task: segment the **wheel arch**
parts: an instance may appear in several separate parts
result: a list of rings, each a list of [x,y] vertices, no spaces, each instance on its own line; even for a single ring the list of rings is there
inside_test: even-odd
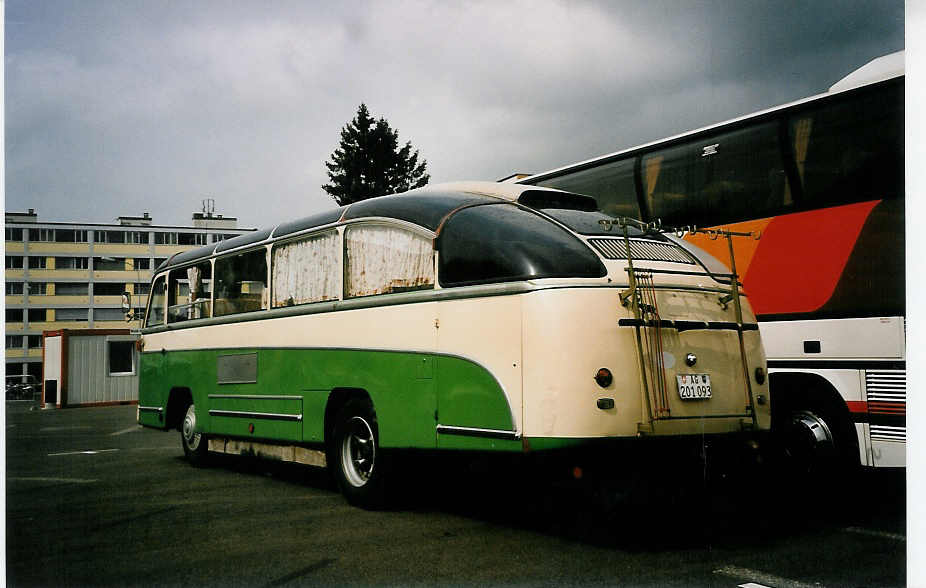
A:
[[[187,406],[193,402],[191,390],[187,387],[174,387],[169,391],[166,413],[165,425],[168,430],[172,429],[181,430],[184,414]]]
[[[373,406],[373,402],[371,397],[367,391],[362,388],[338,387],[331,390],[325,407],[324,424],[324,441],[326,445],[330,442],[333,434],[337,415],[347,402],[354,398],[365,399]]]
[[[820,374],[804,372],[774,372],[769,375],[769,387],[771,400],[772,426],[772,433],[783,428],[794,411],[807,410],[821,412],[833,420],[844,440],[850,443],[851,451],[846,452],[847,457],[852,456],[853,462],[860,462],[858,435],[856,431],[848,405],[833,383]]]

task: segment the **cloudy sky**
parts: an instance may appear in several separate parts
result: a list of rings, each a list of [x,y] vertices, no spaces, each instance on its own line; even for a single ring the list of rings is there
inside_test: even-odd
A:
[[[433,182],[500,178],[514,172],[538,172],[820,92],[852,70],[878,56],[904,49],[903,0],[779,2],[669,0],[477,2],[415,1],[342,2],[282,1],[7,1],[5,5],[5,104],[6,210],[37,209],[41,219],[107,222],[118,216],[151,212],[157,224],[187,224],[205,197],[215,198],[216,212],[238,217],[242,226],[261,226],[335,206],[319,186],[327,181],[324,163],[338,144],[339,131],[364,101],[376,117],[383,116],[426,158]]]

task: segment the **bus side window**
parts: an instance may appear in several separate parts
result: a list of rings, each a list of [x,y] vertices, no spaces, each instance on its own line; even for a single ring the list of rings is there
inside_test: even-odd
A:
[[[212,269],[209,261],[186,268],[170,272],[168,284],[168,322],[172,323],[201,318],[208,318],[211,314],[211,286]]]
[[[347,227],[344,239],[345,261],[344,282],[345,298],[394,293],[433,288],[435,280],[432,239],[406,229],[394,226],[374,224],[360,224]]]
[[[163,275],[158,277],[151,288],[146,326],[150,327],[164,324],[165,286],[165,276]]]
[[[262,248],[215,259],[215,300],[213,310],[214,316],[219,316],[256,311],[266,308],[265,294],[267,277],[266,250]]]
[[[772,121],[721,134],[697,138],[683,144],[644,155],[642,161],[643,184],[645,200],[653,218],[658,218],[669,224],[715,224],[777,213],[789,203],[786,177],[778,143],[778,122]]]
[[[788,129],[799,177],[808,206],[821,206],[877,199],[903,197],[904,191],[903,85],[899,85],[879,92],[868,92],[837,103],[825,103],[812,110],[799,113],[790,119]]]
[[[340,279],[339,240],[337,232],[331,231],[275,246],[272,253],[272,307],[282,307],[338,299],[340,288]]]
[[[630,158],[575,172],[565,175],[538,182],[538,185],[591,196],[595,198],[601,211],[613,217],[623,216],[637,218],[641,217],[637,198],[634,177],[634,159]]]

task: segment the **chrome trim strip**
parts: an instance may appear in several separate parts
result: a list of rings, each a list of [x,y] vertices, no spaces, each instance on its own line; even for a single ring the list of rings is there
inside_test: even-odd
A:
[[[139,411],[148,412],[154,412],[161,413],[164,411],[163,407],[147,406],[143,406],[139,405],[138,408]]]
[[[209,415],[212,416],[238,418],[254,418],[271,420],[294,421],[302,421],[302,414],[296,414],[266,413],[224,410],[209,410]]]
[[[303,396],[289,395],[246,395],[224,394],[209,394],[208,399],[257,399],[280,400],[302,400]]]
[[[456,435],[463,436],[492,438],[512,440],[519,440],[522,436],[516,431],[510,431],[468,427],[463,427],[437,424],[436,430],[438,434]]]

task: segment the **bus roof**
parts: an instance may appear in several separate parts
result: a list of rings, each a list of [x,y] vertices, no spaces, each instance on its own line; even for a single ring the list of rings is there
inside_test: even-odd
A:
[[[586,209],[596,207],[594,200],[588,197],[570,194],[550,188],[495,182],[456,182],[429,186],[402,193],[372,198],[291,221],[209,245],[176,254],[165,261],[156,270],[184,264],[210,257],[216,254],[250,246],[343,221],[365,218],[388,218],[404,220],[436,232],[445,216],[462,207],[478,204],[521,201],[527,206],[538,207],[536,203],[546,200],[541,196],[550,194],[549,203],[561,204],[563,195],[570,199],[569,207]]]

